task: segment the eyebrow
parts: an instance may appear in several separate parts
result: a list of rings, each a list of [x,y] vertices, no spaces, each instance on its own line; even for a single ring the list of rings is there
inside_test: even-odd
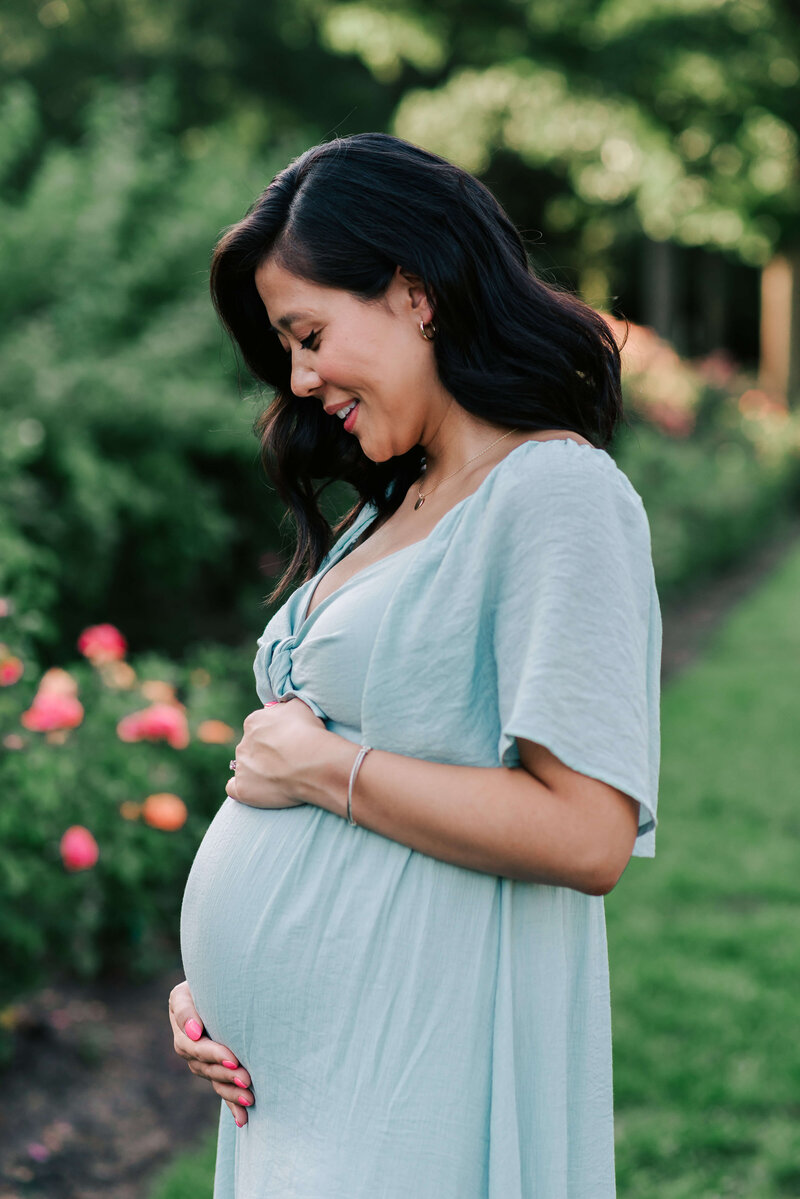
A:
[[[282,329],[291,330],[292,324],[307,318],[312,314],[305,312],[299,312],[295,313],[288,313],[278,319],[277,324],[269,326],[276,332]]]

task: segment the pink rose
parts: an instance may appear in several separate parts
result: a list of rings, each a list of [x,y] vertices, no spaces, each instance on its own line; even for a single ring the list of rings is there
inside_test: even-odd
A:
[[[166,740],[173,748],[180,749],[184,748],[190,743],[188,724],[183,707],[175,704],[155,703],[149,707],[130,714],[122,719],[117,726],[117,733],[121,740],[128,742],[143,740]]]
[[[21,660],[14,656],[8,656],[0,659],[0,686],[7,686],[15,684],[22,676],[24,671],[24,666]]]
[[[38,685],[37,690],[39,695],[47,693],[66,695],[76,697],[78,693],[78,682],[68,671],[58,667],[54,667],[47,670],[42,676]]]
[[[83,705],[73,696],[59,693],[40,692],[35,697],[31,706],[20,718],[22,725],[32,731],[44,732],[74,728],[82,722],[84,713]]]
[[[107,623],[86,628],[79,637],[77,643],[79,651],[94,664],[115,661],[123,658],[127,650],[127,642],[124,636],[112,625]]]
[[[95,839],[91,832],[83,826],[76,825],[69,828],[63,835],[60,842],[60,851],[63,863],[66,869],[73,872],[88,869],[94,866],[99,856],[99,848]]]

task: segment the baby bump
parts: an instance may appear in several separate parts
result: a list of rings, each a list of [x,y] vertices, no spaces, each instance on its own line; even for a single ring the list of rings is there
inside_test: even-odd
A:
[[[304,842],[312,837],[322,811],[309,805],[275,810],[261,810],[241,805],[228,798],[215,816],[197,852],[185,888],[182,905],[180,935],[184,970],[198,1009],[211,1036],[239,1053],[246,1028],[249,993],[280,962],[290,931],[285,925],[298,890],[297,866]]]
[[[395,873],[400,872],[412,851],[361,829],[353,829],[343,819],[312,805],[265,811],[241,805],[228,798],[214,818],[198,850],[186,884],[181,913],[181,945],[184,968],[198,1010],[211,1036],[227,1045],[246,1062],[256,1023],[262,1049],[265,1038],[285,1036],[286,1028],[316,1023],[306,1010],[324,1006],[331,1016],[333,1005],[346,1002],[339,979],[354,968],[353,952],[376,951],[373,941],[392,878],[391,859],[397,859]]]
[[[364,1044],[372,1044],[385,1069],[388,1055],[396,1058],[395,1076],[420,1082],[407,1068],[410,1053],[425,1061],[424,1044],[441,1046],[432,1059],[449,1087],[469,1059],[468,1045],[485,1040],[491,1007],[496,959],[497,880],[436,861],[311,805],[275,811],[259,811],[228,800],[219,811],[198,851],[185,890],[181,926],[184,967],[195,1002],[210,1035],[231,1049],[251,1072],[259,1097],[280,1104],[286,1087],[316,1095],[326,1091],[332,1072],[351,1071],[369,1086]],[[442,961],[456,959],[460,969],[442,972]],[[454,1018],[463,1034],[463,1046],[451,1031]],[[443,1070],[443,1056],[453,1055],[452,1070]]]

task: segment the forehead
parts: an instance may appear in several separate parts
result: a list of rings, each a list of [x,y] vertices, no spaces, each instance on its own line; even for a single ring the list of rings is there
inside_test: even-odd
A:
[[[256,287],[269,316],[270,323],[277,328],[286,329],[299,317],[318,314],[325,305],[329,305],[337,293],[333,290],[293,274],[271,259],[267,259],[257,269],[254,276]]]

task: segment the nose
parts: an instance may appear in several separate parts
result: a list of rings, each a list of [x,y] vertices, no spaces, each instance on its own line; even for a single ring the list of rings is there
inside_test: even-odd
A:
[[[318,373],[307,365],[294,361],[291,370],[291,391],[297,396],[301,397],[310,395],[320,386],[322,381]]]

